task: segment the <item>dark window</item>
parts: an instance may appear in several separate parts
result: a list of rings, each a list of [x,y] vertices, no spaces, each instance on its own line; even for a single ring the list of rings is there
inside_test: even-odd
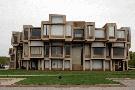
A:
[[[52,56],[57,57],[62,57],[63,52],[63,48],[62,47],[54,46],[53,45],[51,52],[52,52]]]
[[[84,30],[82,29],[75,29],[74,32],[74,38],[77,39],[83,39],[84,37]]]
[[[16,39],[18,39],[16,35],[13,35],[13,37],[14,41],[13,39],[14,42],[12,43],[17,44],[18,42],[18,40]]]
[[[97,48],[93,48],[94,52],[94,55],[104,55],[104,48],[102,47],[95,47]]]
[[[70,55],[70,45],[65,45],[65,55]]]
[[[49,54],[49,43],[45,43],[45,54],[44,52],[45,56],[47,56],[48,58]]]
[[[63,55],[63,47],[62,43],[52,43],[51,50],[51,55],[54,57],[62,57]]]
[[[24,30],[24,40],[28,40],[28,31],[26,30]]]
[[[109,58],[111,55],[111,50],[112,44],[111,43],[107,43],[106,46],[106,54]]]
[[[41,35],[41,29],[39,29],[35,28],[37,29],[32,29],[31,32],[31,37],[37,37],[38,38],[39,37],[40,39]]]
[[[114,47],[113,50],[113,55],[116,56],[124,56],[124,48],[122,47]]]

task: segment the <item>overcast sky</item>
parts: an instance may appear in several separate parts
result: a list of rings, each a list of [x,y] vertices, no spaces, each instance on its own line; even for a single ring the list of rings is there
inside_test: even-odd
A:
[[[67,20],[81,20],[94,22],[96,23],[96,27],[102,27],[105,23],[109,22],[113,22],[117,23],[118,28],[123,27],[121,26],[131,27],[132,39],[132,46],[130,50],[135,51],[135,37],[134,39],[135,31],[135,0],[0,0],[0,56],[8,56],[8,50],[10,46],[11,48],[11,32],[14,31],[22,31],[22,26],[24,25],[31,24],[34,26],[39,26],[41,25],[41,21],[50,19],[49,18],[48,14],[64,14],[67,16]]]

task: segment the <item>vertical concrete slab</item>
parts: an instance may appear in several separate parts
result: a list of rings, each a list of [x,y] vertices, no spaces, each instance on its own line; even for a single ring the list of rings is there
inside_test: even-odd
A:
[[[49,66],[49,70],[53,69],[51,67],[52,60],[50,60]]]
[[[110,71],[114,70],[112,68],[112,60],[110,60]]]
[[[92,71],[92,60],[90,60],[90,71]]]
[[[85,70],[90,70],[90,60],[85,60]]]
[[[26,70],[29,70],[29,61],[27,59],[26,64]]]
[[[44,60],[42,60],[42,70],[44,70]]]
[[[105,69],[106,65],[105,60],[103,60],[103,71],[105,71]]]
[[[38,70],[42,69],[41,68],[41,62],[42,61],[38,60]]]

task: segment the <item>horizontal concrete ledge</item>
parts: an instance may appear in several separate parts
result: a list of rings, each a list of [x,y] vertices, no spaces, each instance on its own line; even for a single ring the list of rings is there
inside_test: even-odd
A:
[[[73,87],[126,87],[124,85],[118,84],[96,84],[94,85],[0,85],[0,87],[66,87],[64,88]]]

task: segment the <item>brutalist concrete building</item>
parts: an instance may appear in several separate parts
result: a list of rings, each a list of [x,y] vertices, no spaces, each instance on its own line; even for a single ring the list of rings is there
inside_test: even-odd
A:
[[[41,27],[35,27],[31,25],[24,25],[23,28],[22,32],[18,32],[14,31],[12,33],[11,43],[13,47],[9,49],[10,61],[10,68],[13,69],[18,69],[16,68],[31,70],[31,69],[38,70],[86,70],[90,71],[99,70],[107,71],[127,70],[128,68],[129,55],[129,51],[131,44],[131,35],[130,28],[128,27],[122,27],[118,30],[116,23],[107,23],[101,28],[96,28],[95,26],[95,22],[75,21],[66,21],[66,16],[64,15],[54,14],[50,14],[49,16],[49,20],[47,21],[42,21],[41,23]]]

